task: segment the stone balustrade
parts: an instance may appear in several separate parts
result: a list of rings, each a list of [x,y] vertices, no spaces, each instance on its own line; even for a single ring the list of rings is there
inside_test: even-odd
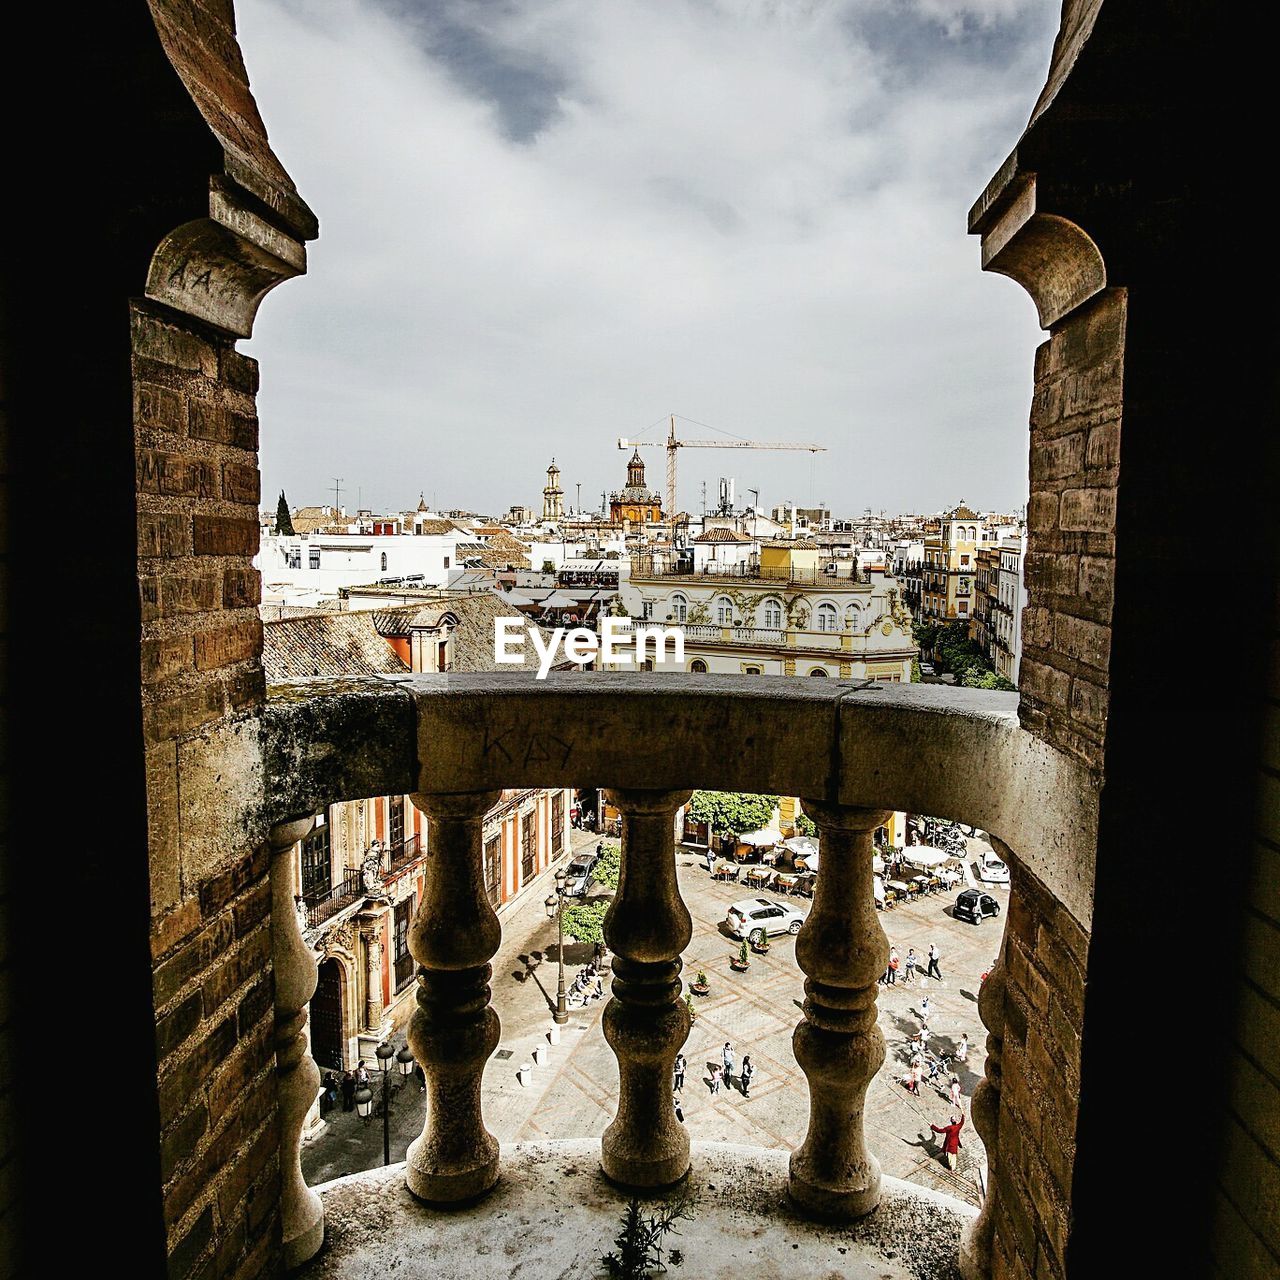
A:
[[[679,970],[692,927],[674,875],[675,815],[694,787],[800,795],[823,840],[824,860],[813,906],[795,945],[807,995],[794,1040],[797,1061],[809,1081],[810,1121],[804,1142],[791,1156],[788,1184],[791,1200],[808,1217],[847,1222],[869,1214],[880,1203],[880,1170],[862,1135],[865,1093],[886,1054],[874,1002],[888,947],[872,902],[872,834],[892,809],[961,816],[988,829],[1065,902],[1089,903],[1079,850],[1092,838],[1092,790],[1065,757],[1043,749],[1018,726],[1015,695],[987,691],[828,681],[625,673],[574,673],[541,681],[517,674],[300,681],[270,690],[263,726],[270,822],[361,795],[408,792],[429,821],[425,892],[409,936],[420,984],[408,1040],[428,1079],[427,1125],[408,1151],[404,1178],[415,1197],[438,1206],[473,1201],[498,1183],[501,1154],[482,1117],[480,1079],[500,1037],[488,983],[501,929],[483,888],[482,818],[502,787],[605,786],[623,817],[621,876],[604,932],[614,955],[612,993],[602,1026],[620,1067],[618,1111],[600,1142],[600,1167],[615,1185],[647,1192],[679,1182],[690,1169],[690,1140],[672,1111],[671,1064],[689,1032]],[[975,1123],[995,1151],[1001,1036],[997,972],[983,993],[983,1016],[991,1032],[988,1080],[975,1099]],[[967,1277],[984,1275],[989,1263],[989,1213],[968,1230],[963,1261]],[[296,1166],[297,1128],[286,1122],[282,1167]]]

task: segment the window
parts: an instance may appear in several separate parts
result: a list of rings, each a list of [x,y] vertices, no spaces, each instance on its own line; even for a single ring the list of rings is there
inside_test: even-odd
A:
[[[531,810],[520,817],[522,856],[521,868],[522,878],[522,885],[527,883],[534,877],[536,862],[536,810]]]
[[[381,571],[385,572],[388,567],[388,557],[386,553],[381,553],[380,560]]]
[[[824,603],[818,606],[816,613],[816,627],[819,632],[835,632],[837,628],[837,611],[834,605],[829,603]]]
[[[443,558],[443,568],[448,569],[451,567],[451,561],[450,556],[446,555]]]
[[[732,625],[734,607],[732,601],[723,596],[716,599],[717,622],[722,626]]]
[[[810,677],[827,677],[828,673],[824,668],[816,667],[809,672]]]
[[[687,599],[681,594],[676,594],[671,597],[671,607],[673,620],[680,623],[684,623],[687,617],[688,605]]]
[[[762,669],[758,666],[751,665],[744,668],[744,674],[754,675],[758,675],[762,674]]]
[[[415,895],[411,894],[406,899],[396,905],[394,911],[394,939],[393,937],[395,988],[398,992],[408,985],[414,975],[415,964],[408,947],[408,935],[415,904]]]
[[[769,599],[764,602],[763,615],[763,624],[766,629],[781,629],[783,625],[783,615],[781,602],[775,599]]]
[[[965,599],[958,602],[958,610],[960,614],[968,614],[968,603]]]
[[[960,563],[963,567],[969,565],[970,559],[969,555],[963,553],[960,557]]]
[[[317,547],[308,548],[308,558],[309,568],[317,571],[320,567],[320,549]]]
[[[501,845],[501,833],[492,836],[484,843],[484,876],[486,891],[490,905],[496,908],[501,902],[501,870],[502,866]]]
[[[706,673],[708,669],[706,662],[701,659],[694,659],[690,665],[690,671],[694,673]]]
[[[402,846],[404,841],[405,815],[404,796],[393,796],[388,799],[388,845],[394,850]]]
[[[642,611],[641,615],[642,619],[649,620],[653,618],[653,601],[643,601],[641,607]]]
[[[314,829],[302,842],[301,855],[302,877],[302,895],[306,897],[327,892],[331,887],[331,856],[330,827],[326,821]]]
[[[564,836],[564,792],[557,792],[552,796],[551,807],[551,852],[553,857],[559,855],[563,848]]]

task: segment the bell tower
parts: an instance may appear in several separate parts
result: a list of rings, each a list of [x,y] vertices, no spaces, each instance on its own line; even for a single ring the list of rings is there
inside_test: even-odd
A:
[[[627,466],[627,488],[645,488],[645,466],[636,448]]]
[[[544,498],[542,516],[543,520],[560,520],[563,515],[563,491],[560,485],[560,471],[553,458],[547,470],[547,483],[543,491]]]

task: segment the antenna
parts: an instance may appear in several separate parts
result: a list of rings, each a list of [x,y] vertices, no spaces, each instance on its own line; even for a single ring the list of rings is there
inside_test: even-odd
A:
[[[335,497],[334,508],[334,514],[337,515],[339,511],[341,486],[342,482],[342,478],[334,478]]]

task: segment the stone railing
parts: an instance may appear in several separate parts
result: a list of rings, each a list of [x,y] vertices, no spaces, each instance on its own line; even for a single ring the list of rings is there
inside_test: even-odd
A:
[[[502,932],[483,885],[483,820],[504,787],[604,786],[622,815],[622,871],[604,932],[615,962],[603,1031],[618,1060],[620,1090],[616,1113],[599,1144],[604,1173],[620,1187],[650,1190],[675,1184],[690,1168],[690,1139],[673,1112],[670,1069],[690,1029],[679,972],[692,925],[675,880],[674,816],[694,788],[798,795],[824,840],[823,875],[795,950],[807,993],[793,1045],[811,1094],[808,1133],[789,1160],[789,1198],[804,1214],[846,1221],[869,1213],[880,1200],[880,1172],[863,1134],[863,1099],[886,1051],[876,1020],[876,982],[888,955],[872,896],[873,833],[892,809],[959,816],[986,829],[1069,908],[1086,914],[1091,887],[1080,870],[1094,827],[1093,792],[1076,766],[1019,728],[1016,695],[933,686],[705,676],[668,677],[638,673],[554,673],[545,682],[519,674],[300,681],[271,689],[263,720],[268,812],[274,848],[305,828],[292,821],[338,801],[374,794],[409,794],[430,825],[424,891],[408,940],[420,977],[408,1042],[427,1075],[428,1103],[425,1131],[409,1148],[404,1177],[412,1194],[433,1205],[456,1205],[489,1191],[499,1177],[499,1146],[484,1124],[479,1084],[500,1036],[488,981]],[[315,1083],[295,1060],[307,999],[315,984],[314,958],[299,943],[294,913],[275,916],[284,1170],[296,1169],[304,1095]],[[1001,1034],[992,985],[982,1010],[992,1038],[986,1084],[975,1100],[975,1123],[997,1161]],[[300,1178],[285,1177],[286,1252],[292,1260],[318,1245],[314,1204]],[[966,1276],[986,1274],[993,1215],[988,1210],[970,1232],[961,1257]]]

